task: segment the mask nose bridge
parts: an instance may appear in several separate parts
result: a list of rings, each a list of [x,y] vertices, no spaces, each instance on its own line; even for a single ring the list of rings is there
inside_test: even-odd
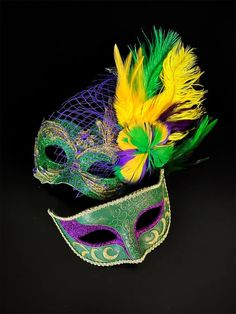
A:
[[[130,222],[126,222],[126,224],[122,226],[123,235],[122,236],[123,240],[126,250],[126,252],[130,259],[135,259],[140,258],[142,254],[140,246],[137,237],[136,239],[135,228],[135,219],[132,219],[128,221]]]
[[[122,237],[126,251],[126,252],[130,259],[135,260],[141,258],[143,255],[143,251],[136,235],[135,229],[135,225],[137,217],[133,211],[133,215],[130,216],[128,220],[127,218],[124,224],[123,222],[122,229]],[[165,197],[166,190],[165,179],[161,177],[160,180],[162,180],[160,184],[161,193],[163,200]]]

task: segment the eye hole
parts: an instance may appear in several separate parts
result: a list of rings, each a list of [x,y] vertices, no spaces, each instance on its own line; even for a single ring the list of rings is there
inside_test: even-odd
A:
[[[87,171],[91,174],[97,176],[101,178],[110,178],[114,177],[113,164],[105,162],[101,162],[95,162],[91,165]]]
[[[139,231],[145,228],[152,226],[159,218],[161,212],[162,206],[159,205],[159,206],[152,208],[143,213],[138,219],[136,223],[136,230]]]
[[[51,160],[56,163],[61,164],[65,164],[67,161],[67,157],[65,151],[60,147],[56,145],[50,145],[45,148],[45,150],[46,156]]]
[[[95,244],[106,243],[112,241],[116,239],[116,236],[112,231],[103,229],[104,230],[99,230],[93,231],[85,235],[80,237],[80,241],[81,240],[90,244]]]

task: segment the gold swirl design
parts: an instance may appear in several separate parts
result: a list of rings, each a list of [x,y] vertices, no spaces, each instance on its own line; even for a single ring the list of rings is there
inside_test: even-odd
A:
[[[75,242],[73,242],[73,245],[74,247],[79,246],[81,249],[82,247],[83,252],[82,250],[81,254],[83,257],[89,253],[88,249],[83,245],[79,243]]]
[[[156,243],[160,237],[162,237],[165,232],[166,228],[166,222],[165,218],[163,218],[159,221],[162,222],[162,231],[160,233],[156,230],[155,229],[151,231],[150,232],[148,237],[146,237],[145,242],[150,245],[152,245]],[[152,235],[151,237],[149,236]]]
[[[34,177],[40,180],[42,182],[40,183],[45,183],[49,182],[50,183],[54,181],[55,177],[57,177],[59,175],[59,171],[54,169],[48,169],[48,170],[43,172],[40,166],[39,168],[34,175]]]
[[[46,135],[50,137],[51,139],[55,139],[58,137],[64,140],[70,146],[72,150],[76,153],[76,148],[75,144],[72,139],[71,139],[69,134],[64,127],[59,124],[56,122],[47,120],[43,122],[40,129],[38,133],[38,137],[41,135]]]
[[[159,238],[159,234],[157,230],[153,230],[149,233],[152,234],[151,240],[150,237],[147,238],[145,242],[150,245],[152,245],[157,242],[158,238]]]
[[[114,255],[110,255],[108,252],[109,250],[114,251],[114,249],[110,247],[106,247],[105,249],[104,247],[103,253],[103,257],[107,260],[111,261],[116,259],[118,257],[119,253],[118,251],[118,253]]]
[[[104,261],[100,259],[95,255],[97,254],[95,254],[98,249],[96,248],[92,248],[90,252],[91,256],[92,257],[94,261],[98,262],[102,262]]]
[[[111,247],[105,247],[103,251],[103,256],[106,260],[111,261],[115,260],[118,257],[119,253],[118,251],[115,255],[110,255],[108,251],[113,251],[115,250]],[[83,250],[79,253],[84,257],[88,254],[89,254],[89,250],[82,244],[81,243],[73,242],[73,245],[75,248],[78,247]],[[102,260],[97,257],[96,254],[96,252],[99,250],[96,248],[92,248],[90,252],[92,259],[97,262],[102,262]]]

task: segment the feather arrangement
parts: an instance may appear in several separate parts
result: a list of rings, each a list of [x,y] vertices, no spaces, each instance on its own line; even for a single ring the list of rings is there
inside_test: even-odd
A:
[[[123,62],[116,44],[114,48],[114,56],[117,72],[117,83],[114,104],[117,119],[121,129],[117,141],[120,151],[119,165],[115,169],[116,175],[123,181],[133,183],[139,182],[147,172],[169,165],[177,168],[184,161],[216,124],[217,120],[212,121],[205,113],[203,102],[206,93],[199,81],[202,73],[197,64],[197,58],[192,48],[184,46],[178,34],[172,31],[165,34],[161,29],[157,30],[154,26],[153,37],[151,41],[146,36],[146,44],[141,44],[139,48],[133,48]]]

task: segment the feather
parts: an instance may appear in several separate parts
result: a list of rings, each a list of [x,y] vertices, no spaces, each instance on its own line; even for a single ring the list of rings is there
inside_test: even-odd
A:
[[[119,153],[120,158],[119,161],[119,165],[116,169],[116,174],[121,180],[133,183],[141,180],[150,164],[154,168],[162,167],[170,158],[172,151],[172,147],[169,145],[161,145],[166,141],[168,134],[168,130],[166,126],[160,122],[153,126],[147,123],[136,125],[131,128],[126,128],[121,131],[118,137],[118,145],[121,150]]]
[[[148,155],[147,153],[136,153],[134,157],[125,163],[123,167],[117,167],[115,171],[116,175],[121,178],[124,181],[132,183],[136,183],[142,179],[146,171],[146,163]]]
[[[114,54],[117,71],[117,82],[114,106],[118,122],[122,129],[117,138],[120,159],[115,171],[116,175],[123,181],[134,183],[140,181],[148,168],[155,169],[170,164],[170,167],[179,167],[215,125],[217,120],[211,121],[207,115],[201,119],[205,112],[203,105],[204,96],[206,92],[198,82],[203,73],[196,64],[197,58],[193,50],[189,47],[184,47],[178,34],[172,31],[165,33],[154,28],[153,38],[150,42],[146,37],[147,44],[141,44],[139,49],[134,48],[123,63],[117,46],[114,47]]]
[[[131,66],[131,60],[132,54],[130,53],[124,63],[121,58],[117,45],[114,45],[114,56],[117,69],[117,77],[118,75],[116,90],[116,95],[114,105],[118,121],[121,126],[126,126],[132,121],[134,116],[134,112],[140,110],[145,100],[146,96],[143,83],[143,57],[141,48],[137,53],[137,60],[133,66]]]
[[[181,132],[174,132],[171,134],[170,135],[168,139],[171,142],[175,142],[181,140],[188,135],[189,131],[185,131]]]
[[[185,161],[189,157],[192,152],[202,141],[214,127],[217,123],[217,119],[211,120],[208,115],[206,115],[200,120],[199,125],[193,134],[190,138],[184,140],[180,145],[176,146],[175,146],[170,163],[168,164],[168,168],[169,170],[173,170],[182,169]]]
[[[178,34],[173,31],[169,31],[165,36],[165,32],[161,28],[157,30],[154,26],[153,28],[153,36],[152,41],[149,40],[145,33],[144,34],[146,41],[146,45],[144,44],[141,45],[144,58],[144,87],[146,91],[147,98],[150,98],[157,94],[157,92],[162,88],[162,82],[160,78],[160,74],[162,70],[162,65],[165,58],[174,45],[180,38]],[[136,59],[136,49],[131,49],[134,59]]]
[[[159,146],[157,150],[153,150],[151,153],[151,162],[153,166],[153,168],[160,168],[164,166],[170,159],[172,155],[173,151],[173,146],[169,145],[164,145],[160,147]]]
[[[168,54],[163,63],[163,70],[161,74],[161,79],[163,83],[163,91],[144,104],[143,114],[150,123],[156,120],[167,110],[174,104],[178,104],[174,110],[173,114],[169,117],[169,121],[177,121],[180,119],[189,119],[194,120],[200,118],[203,113],[202,105],[203,97],[206,92],[202,89],[194,89],[198,85],[197,83],[202,73],[196,65],[196,57],[191,48],[184,48],[182,43],[179,41]],[[183,111],[180,109],[187,109]]]
[[[132,103],[130,103],[131,96],[131,92],[128,81],[128,71],[130,67],[131,57],[132,56],[130,53],[126,60],[124,64],[121,58],[117,45],[115,45],[114,48],[114,57],[116,65],[118,78],[116,90],[116,98],[117,98],[114,104],[114,107],[116,111],[116,115],[119,123],[121,125],[132,118],[133,114],[133,110]],[[124,107],[123,100],[126,104],[126,108]]]

